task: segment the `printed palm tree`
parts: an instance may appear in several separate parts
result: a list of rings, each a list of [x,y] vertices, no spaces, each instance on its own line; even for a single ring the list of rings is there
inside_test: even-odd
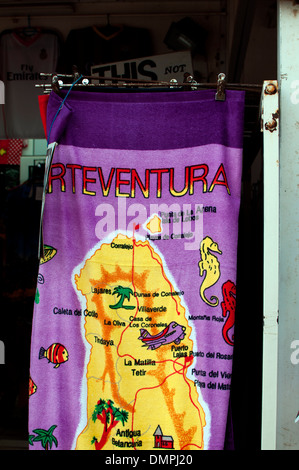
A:
[[[94,436],[90,444],[95,444],[95,450],[101,450],[106,443],[108,439],[110,433],[113,428],[120,422],[124,425],[128,418],[129,413],[125,410],[121,409],[115,407],[112,400],[108,400],[108,401],[100,399],[97,403],[94,411],[92,415],[92,419],[95,423],[97,419],[104,424],[104,428],[100,441]]]
[[[120,308],[129,309],[131,310],[135,308],[135,306],[129,305],[123,305],[125,298],[130,299],[130,295],[134,295],[132,289],[127,287],[126,287],[119,286],[115,287],[113,292],[112,295],[116,294],[118,298],[119,297],[120,297],[119,301],[116,304],[108,306],[112,309],[116,309]]]
[[[54,443],[56,447],[58,446],[58,442],[56,438],[53,434],[54,429],[58,426],[54,425],[48,429],[48,431],[44,429],[36,429],[32,431],[36,434],[36,436],[32,435],[29,436],[29,444],[34,446],[34,442],[36,442],[40,441],[42,446],[45,450],[49,450],[49,447],[51,450],[53,443]]]

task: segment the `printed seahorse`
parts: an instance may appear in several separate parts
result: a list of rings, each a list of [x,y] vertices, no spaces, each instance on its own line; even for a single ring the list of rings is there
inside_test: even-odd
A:
[[[234,346],[234,334],[231,340],[228,335],[228,331],[234,326],[235,320],[235,315],[236,301],[235,297],[236,293],[236,285],[231,281],[229,280],[223,284],[222,288],[223,298],[223,302],[221,302],[222,312],[223,317],[228,317],[223,327],[222,333],[225,341],[230,345]]]
[[[217,244],[209,237],[205,237],[202,241],[200,246],[201,260],[199,263],[200,275],[201,277],[206,271],[206,274],[200,288],[200,295],[203,301],[210,306],[215,307],[219,304],[219,300],[216,296],[212,296],[209,301],[205,295],[205,290],[214,285],[218,280],[220,276],[220,265],[217,257],[210,252],[214,252],[222,254]]]

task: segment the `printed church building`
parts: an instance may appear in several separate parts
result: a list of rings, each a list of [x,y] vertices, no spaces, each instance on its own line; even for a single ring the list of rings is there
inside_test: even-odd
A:
[[[161,427],[158,425],[154,434],[155,440],[154,448],[158,448],[173,449],[173,438],[170,436],[164,436],[162,432]]]

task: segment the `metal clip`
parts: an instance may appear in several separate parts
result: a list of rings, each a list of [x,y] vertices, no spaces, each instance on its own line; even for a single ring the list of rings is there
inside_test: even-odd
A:
[[[59,79],[57,75],[52,75],[51,83],[51,87],[54,92],[60,96],[60,87],[61,81],[59,81]]]
[[[175,88],[177,88],[179,86],[178,83],[177,79],[173,79],[175,78],[171,79],[170,79],[169,83],[169,87],[170,89]]]
[[[73,82],[77,81],[80,77],[81,74],[80,74],[77,66],[75,65],[73,65],[72,68],[73,78]]]
[[[186,89],[197,90],[198,86],[198,84],[192,75],[187,72],[184,75],[184,84],[188,84],[190,86],[186,86]]]
[[[225,101],[226,97],[225,92],[225,88],[226,76],[224,73],[220,73],[218,76],[217,87],[217,91],[215,95],[215,100],[218,101]]]

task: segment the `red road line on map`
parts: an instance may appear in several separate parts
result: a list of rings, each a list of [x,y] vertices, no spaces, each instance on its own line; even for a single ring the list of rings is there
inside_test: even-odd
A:
[[[136,391],[134,401],[132,415],[132,426],[131,430],[133,431],[134,425],[134,412],[138,393],[144,390],[152,390],[156,388],[161,387],[166,381],[168,379],[173,375],[178,373],[179,372],[175,371],[174,372],[165,377],[162,382],[152,387],[148,387],[140,388],[140,389]],[[190,385],[186,379],[186,376],[183,374],[184,379],[189,389],[189,397],[191,402],[198,412],[199,418],[201,425],[201,420],[199,408],[197,406],[194,402],[191,396],[191,389]],[[180,450],[190,445],[195,446],[201,449],[201,447],[196,444],[192,443],[188,443],[181,449]],[[189,367],[185,365],[181,365],[184,372],[187,368]],[[134,443],[133,436],[132,438],[132,442]],[[136,448],[134,445],[134,449],[136,450]],[[162,362],[166,362],[168,361],[164,361]]]
[[[134,254],[135,234],[134,236],[135,230],[135,223],[133,226],[133,242],[132,261],[132,285],[135,292],[134,277],[134,260],[135,252]],[[133,320],[132,321],[128,323],[128,324],[124,329],[121,334],[120,340],[118,345],[117,348],[117,353],[119,357],[121,357],[128,356],[134,360],[135,360],[135,358],[129,354],[127,353],[123,355],[122,356],[119,352],[119,347],[122,341],[123,334],[125,333],[125,332],[130,326]],[[138,297],[136,298],[137,302],[136,311],[134,317],[135,318],[137,314],[139,306],[139,301]]]
[[[156,260],[160,266],[162,271],[162,274],[167,283],[169,284],[171,292],[173,292],[173,287],[171,283],[167,277],[166,276],[163,267],[163,265],[158,259],[154,258],[153,253],[153,248],[149,245],[150,252],[152,259]],[[176,298],[173,298],[174,302],[175,300],[177,314],[180,315],[180,312],[178,310],[178,304]]]
[[[159,387],[169,379],[172,375],[177,374],[183,375],[185,383],[186,383],[189,389],[189,397],[191,402],[198,412],[200,422],[201,424],[201,420],[200,411],[198,407],[194,402],[191,396],[191,387],[184,372],[188,369],[189,365],[187,367],[186,363],[187,361],[185,357],[184,361],[184,365],[177,362],[180,358],[174,360],[168,359],[161,361],[156,361],[157,364],[160,364],[168,362],[173,362],[174,366],[179,364],[182,371],[174,370],[174,372],[165,377],[163,381],[157,385],[153,387],[146,387],[138,389],[135,394],[132,415],[132,423],[131,430],[133,433],[134,421],[134,415],[136,402],[138,393],[144,390],[152,390]],[[135,223],[133,229],[133,236],[132,269],[132,285],[135,292],[134,277],[134,270],[135,248],[136,244],[135,235]],[[161,268],[163,277],[169,285],[172,293],[173,292],[171,283],[164,273],[163,265],[153,255],[153,251],[152,246],[148,245],[152,259],[157,261]],[[132,320],[122,332],[119,343],[117,347],[117,353],[119,357],[128,356],[134,360],[134,357],[127,353],[123,355],[119,353],[118,349],[122,341],[122,337],[125,332],[130,326],[133,320]],[[184,446],[181,450],[186,447],[190,445],[194,446],[200,449],[202,448],[196,444],[190,443]],[[178,304],[176,298],[172,299],[175,301],[177,314],[180,315],[180,313],[178,310]],[[139,301],[137,296],[137,303],[136,312],[134,318],[136,317],[139,305]],[[132,442],[134,445],[134,439],[132,435]],[[132,447],[136,450],[135,446]]]

